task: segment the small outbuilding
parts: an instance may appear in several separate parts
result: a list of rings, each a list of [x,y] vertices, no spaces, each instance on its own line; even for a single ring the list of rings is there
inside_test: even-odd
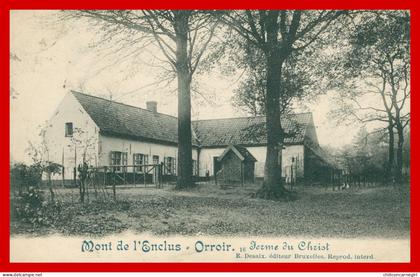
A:
[[[245,147],[238,145],[229,145],[224,151],[218,158],[220,169],[217,174],[217,180],[226,183],[234,183],[243,185],[245,183],[250,183],[254,182],[254,171],[256,159]]]

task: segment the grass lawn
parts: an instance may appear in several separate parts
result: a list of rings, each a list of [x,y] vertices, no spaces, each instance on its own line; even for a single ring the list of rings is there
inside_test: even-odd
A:
[[[137,187],[125,188],[117,188],[117,202],[112,201],[110,197],[107,201],[93,201],[94,195],[90,193],[90,202],[85,204],[78,203],[78,189],[56,189],[57,197],[62,204],[53,223],[36,227],[13,218],[11,220],[11,234],[20,234],[43,235],[54,233],[77,235],[87,234],[97,236],[130,230],[136,232],[148,232],[160,235],[172,234],[189,235],[201,234],[205,235],[280,236],[331,237],[355,238],[362,237],[407,238],[410,230],[409,191],[407,186],[403,188],[385,187],[356,188],[340,191],[333,191],[318,187],[297,187],[299,199],[292,202],[278,202],[251,198],[251,194],[259,187],[255,185],[241,188],[222,189],[212,183],[202,184],[190,191],[175,191],[171,185],[161,189]]]

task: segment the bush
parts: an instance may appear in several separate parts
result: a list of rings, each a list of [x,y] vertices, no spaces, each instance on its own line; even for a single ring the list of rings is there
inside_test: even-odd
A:
[[[12,199],[11,204],[11,216],[23,222],[32,224],[34,226],[46,225],[49,226],[54,224],[59,218],[61,211],[61,204],[58,202],[46,202],[42,191],[34,187],[29,187],[27,191],[21,192],[19,196]]]
[[[42,179],[42,166],[38,163],[28,166],[22,163],[18,163],[11,166],[10,171],[10,179],[11,189],[18,190],[21,194],[22,190],[26,190],[31,187],[37,186],[41,183]]]

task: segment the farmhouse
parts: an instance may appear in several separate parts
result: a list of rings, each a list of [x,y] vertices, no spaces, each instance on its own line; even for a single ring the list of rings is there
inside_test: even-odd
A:
[[[147,102],[147,110],[137,107],[74,91],[70,91],[64,98],[49,121],[45,134],[45,142],[48,147],[48,160],[63,165],[63,179],[73,180],[76,166],[84,161],[93,167],[112,166],[117,170],[123,170],[124,166],[133,166],[128,170],[143,171],[141,165],[165,163],[163,175],[177,176],[177,118],[157,112],[157,102]],[[227,159],[231,150],[238,152],[236,156],[243,161],[249,172],[251,171],[254,178],[263,178],[266,152],[265,120],[263,116],[201,120],[192,121],[192,141],[193,175],[199,177],[214,176],[220,169],[222,161]],[[318,181],[327,176],[330,164],[319,145],[311,112],[291,115],[280,120],[286,136],[281,158],[284,178],[292,176],[309,182]],[[247,175],[246,178],[253,178]]]

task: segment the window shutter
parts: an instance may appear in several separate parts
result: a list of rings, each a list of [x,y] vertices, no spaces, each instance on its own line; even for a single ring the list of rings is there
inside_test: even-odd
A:
[[[173,158],[173,167],[172,171],[175,176],[177,174],[176,165],[176,160],[177,159]]]
[[[115,159],[115,152],[111,151],[110,156],[110,165],[114,165]]]
[[[122,153],[122,163],[123,165],[127,165],[127,152],[123,152],[125,153]]]

